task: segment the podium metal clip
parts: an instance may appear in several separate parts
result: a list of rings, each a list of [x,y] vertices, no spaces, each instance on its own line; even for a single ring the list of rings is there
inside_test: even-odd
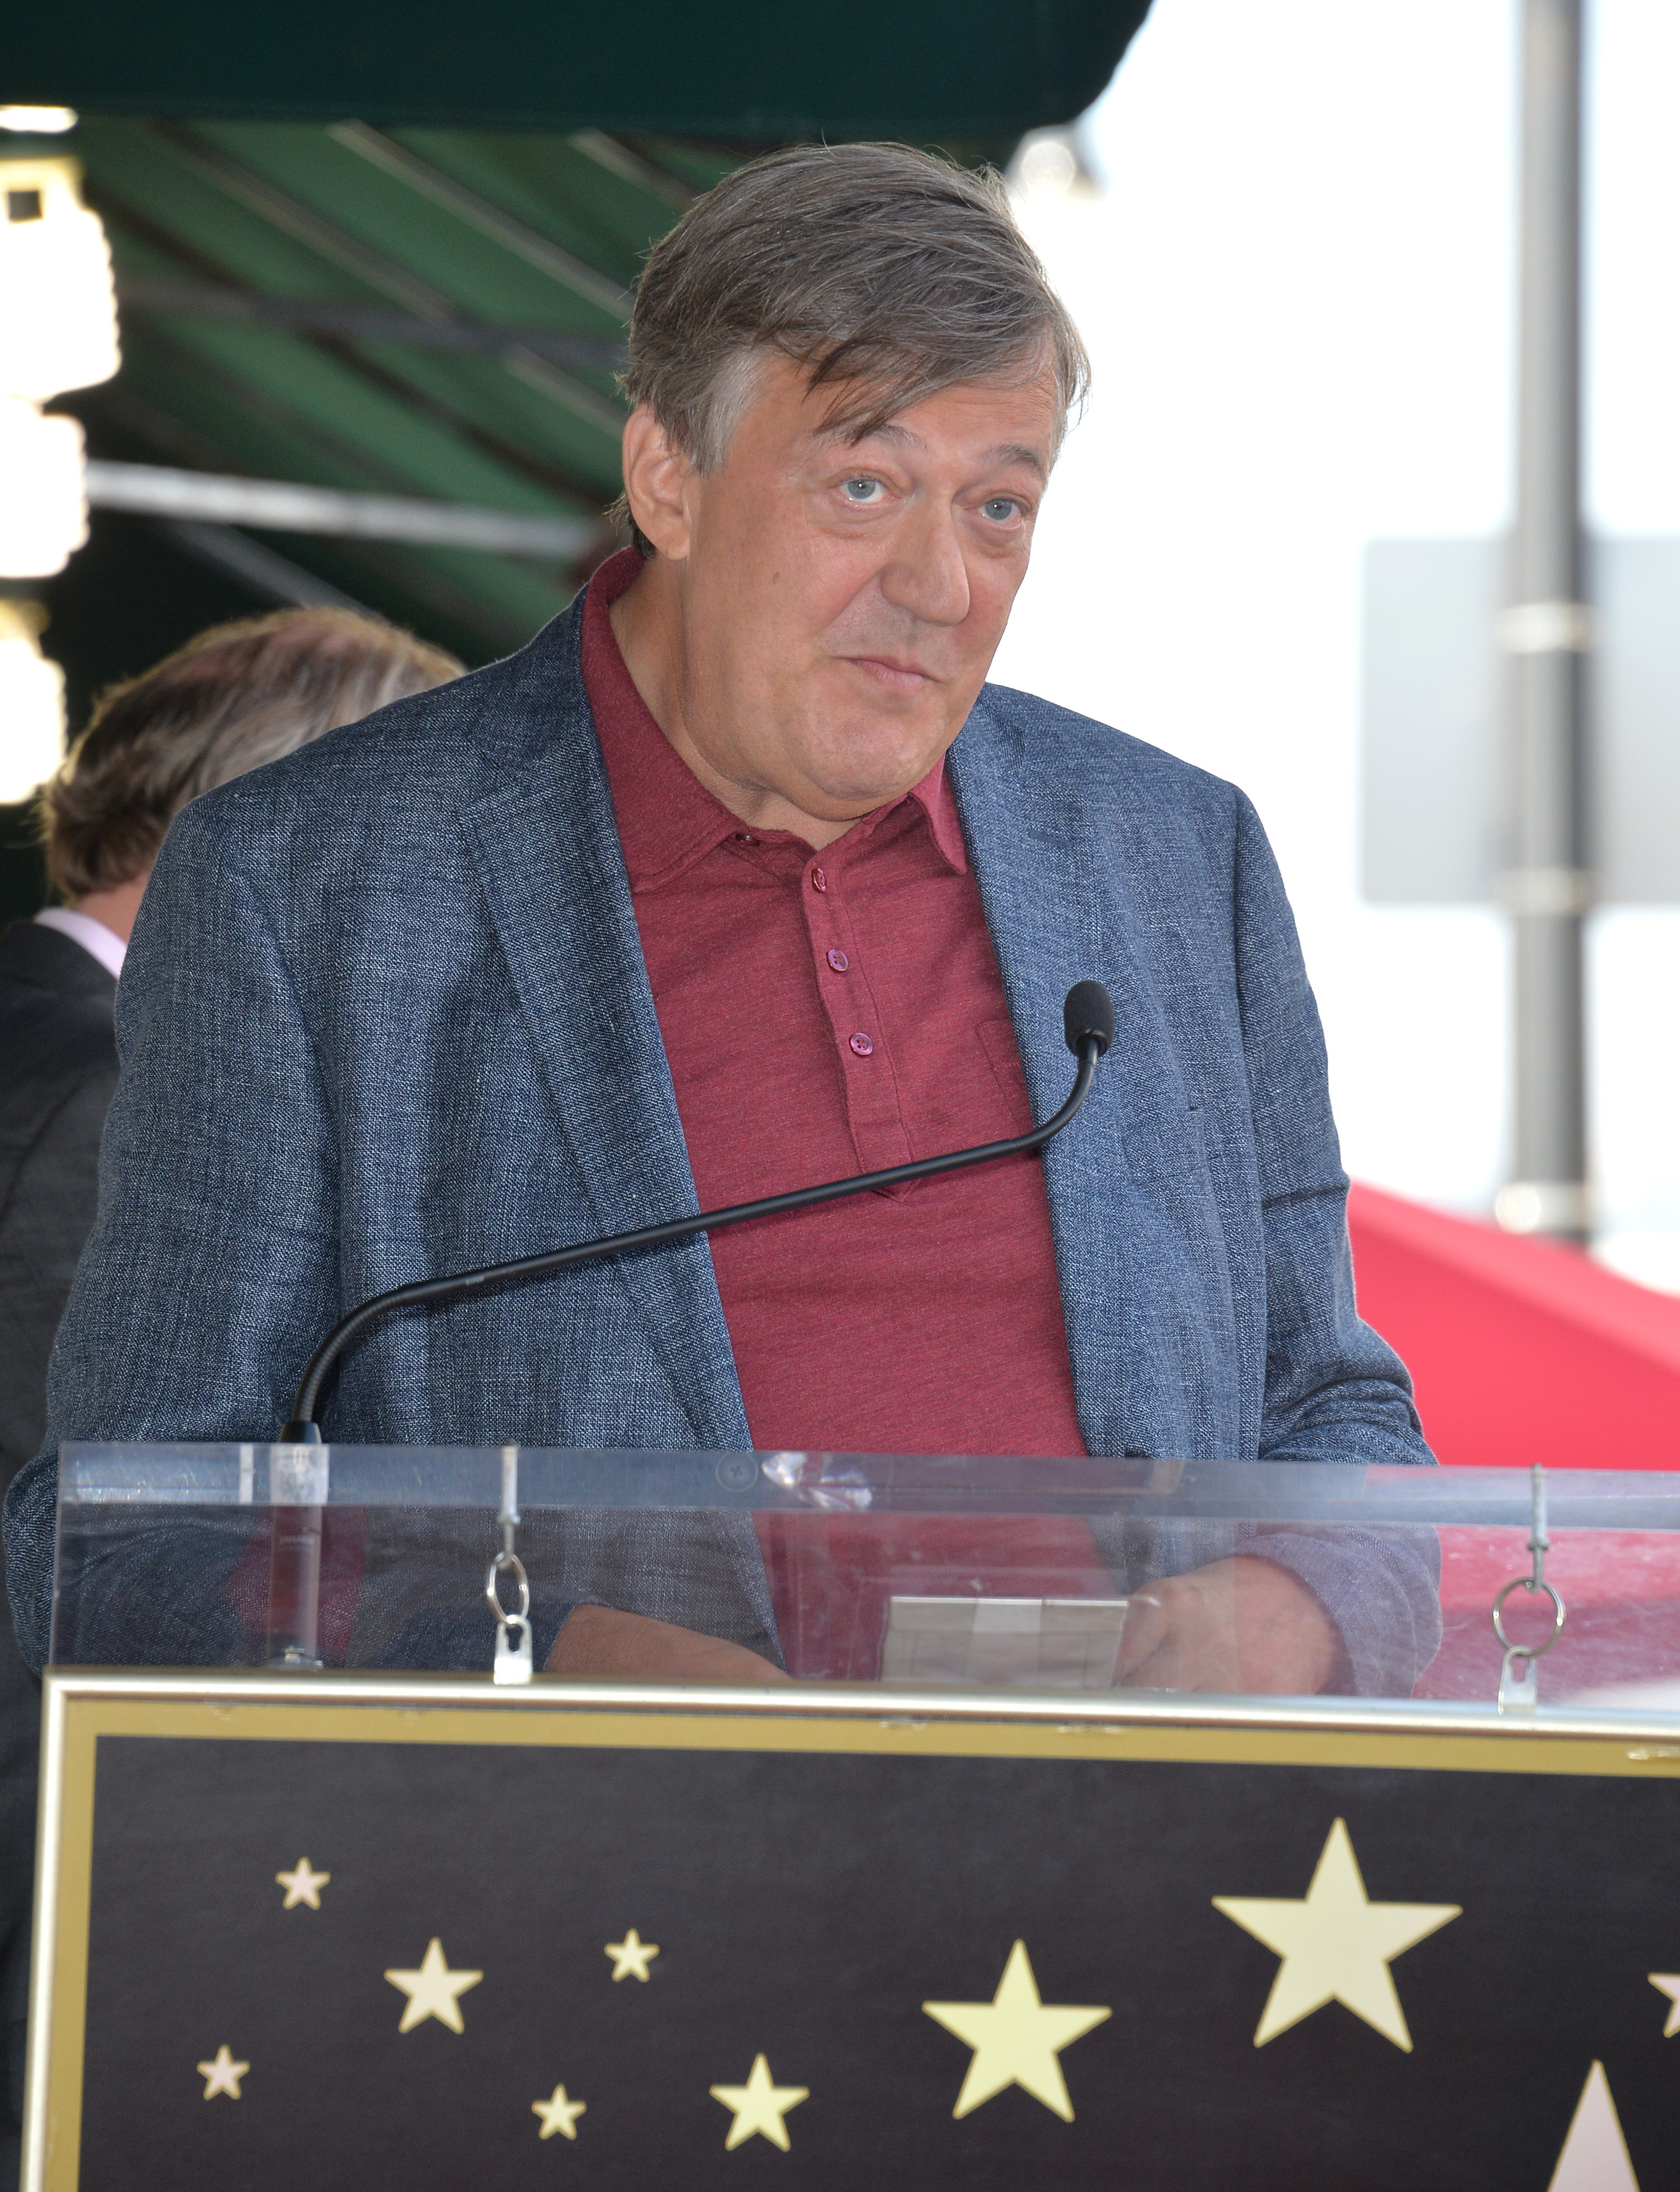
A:
[[[1534,1663],[1557,1642],[1568,1616],[1558,1590],[1545,1578],[1544,1562],[1551,1544],[1546,1527],[1546,1471],[1537,1464],[1531,1471],[1531,1530],[1527,1546],[1532,1556],[1532,1573],[1510,1580],[1497,1594],[1492,1611],[1492,1627],[1504,1653],[1497,1702],[1500,1711],[1534,1711],[1538,1701],[1538,1670]],[[1502,1621],[1503,1608],[1511,1593],[1520,1587],[1530,1594],[1543,1593],[1551,1601],[1553,1618],[1550,1634],[1540,1642],[1533,1646],[1513,1643],[1506,1635]]]
[[[517,1445],[509,1444],[502,1448],[502,1500],[498,1519],[503,1544],[489,1563],[484,1592],[497,1626],[492,1673],[496,1686],[529,1685],[533,1677],[532,1627],[529,1618],[531,1597],[527,1572],[512,1547],[520,1517],[517,1504]],[[519,1595],[517,1613],[508,1613],[499,1598],[498,1582],[503,1572],[513,1577]]]

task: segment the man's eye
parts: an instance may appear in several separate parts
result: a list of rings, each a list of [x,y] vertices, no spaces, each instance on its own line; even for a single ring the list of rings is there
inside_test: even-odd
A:
[[[1020,506],[1012,498],[994,498],[982,505],[983,514],[991,521],[1001,523],[1009,522],[1019,511]]]
[[[848,498],[856,503],[868,503],[877,499],[882,490],[880,481],[866,476],[860,476],[844,482],[844,491]]]

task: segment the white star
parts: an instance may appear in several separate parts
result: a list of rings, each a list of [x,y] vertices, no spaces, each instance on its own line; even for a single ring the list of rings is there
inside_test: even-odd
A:
[[[287,1890],[283,1909],[289,1909],[301,1903],[316,1910],[321,1909],[319,1890],[329,1881],[331,1875],[329,1872],[313,1872],[307,1857],[303,1857],[292,1872],[277,1872],[274,1879]]]
[[[607,1944],[603,1952],[614,1960],[611,1976],[614,1983],[629,1975],[646,1983],[650,1978],[649,1961],[661,1952],[658,1945],[642,1943],[636,1928],[628,1929],[624,1939],[618,1943]]]
[[[220,2093],[237,2100],[241,2098],[240,2081],[251,2068],[248,2062],[235,2061],[226,2043],[222,2043],[214,2060],[197,2063],[197,2071],[206,2079],[203,2098],[208,2100]]]
[[[790,2150],[790,2138],[783,2118],[787,2111],[809,2098],[809,2088],[780,2088],[773,2085],[765,2055],[757,2055],[746,2086],[711,2086],[710,2096],[734,2112],[734,2120],[725,2142],[726,2151],[733,2149],[751,2138],[761,2134],[783,2151]]]
[[[576,2138],[575,2119],[586,2112],[586,2105],[582,2100],[569,2101],[563,2085],[557,2085],[548,2101],[536,2100],[530,2106],[542,2120],[540,2137],[546,2140],[557,2132],[570,2141]]]
[[[1339,2001],[1398,2047],[1409,2052],[1413,2046],[1388,1965],[1391,1961],[1460,1914],[1462,1907],[1369,1903],[1346,1824],[1338,1818],[1327,1838],[1304,1900],[1214,1897],[1214,1905],[1283,1958],[1254,2035],[1258,2047],[1329,2003]]]
[[[1549,2192],[1640,2192],[1602,2062],[1592,2063],[1551,2182]]]
[[[1664,2037],[1673,2036],[1680,2029],[1680,1974],[1654,1974],[1648,1975],[1649,1983],[1669,1997],[1671,2004],[1664,2029]]]
[[[1058,2058],[1060,2051],[1112,2014],[1109,2006],[1043,2006],[1025,1943],[1016,1940],[991,2003],[924,2002],[922,2009],[974,2051],[952,2115],[958,2119],[1014,2083],[1065,2120],[1071,2122],[1074,2115]]]
[[[432,1938],[419,1970],[386,1970],[383,1977],[409,1996],[398,2027],[399,2033],[406,2033],[429,2018],[436,2018],[458,2034],[465,2031],[457,1997],[482,1980],[483,1972],[452,1971],[448,1967],[438,1938]]]

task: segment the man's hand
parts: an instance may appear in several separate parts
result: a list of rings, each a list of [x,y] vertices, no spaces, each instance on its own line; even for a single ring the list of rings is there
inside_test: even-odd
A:
[[[546,1665],[550,1673],[585,1676],[610,1676],[648,1681],[740,1686],[782,1683],[791,1679],[772,1663],[745,1647],[673,1624],[593,1604],[578,1607],[562,1626]]]
[[[1329,1678],[1339,1653],[1339,1634],[1320,1601],[1294,1573],[1261,1557],[1237,1555],[1178,1577],[1155,1582],[1133,1595],[1123,1630],[1115,1680],[1118,1686],[1233,1694],[1315,1694]]]

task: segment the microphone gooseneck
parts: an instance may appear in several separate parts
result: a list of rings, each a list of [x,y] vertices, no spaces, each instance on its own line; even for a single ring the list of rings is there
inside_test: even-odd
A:
[[[1101,983],[1088,979],[1073,985],[1064,1004],[1066,1041],[1079,1063],[1067,1101],[1049,1119],[1020,1136],[662,1223],[482,1268],[398,1287],[367,1299],[340,1319],[311,1356],[294,1396],[290,1419],[280,1435],[283,1443],[319,1444],[321,1436],[314,1417],[326,1376],[344,1349],[368,1324],[391,1310],[457,1298],[490,1286],[531,1279],[598,1259],[677,1242],[697,1234],[875,1190],[901,1184],[1041,1148],[1071,1123],[1084,1103],[1097,1064],[1111,1045],[1116,1028],[1111,999]]]

